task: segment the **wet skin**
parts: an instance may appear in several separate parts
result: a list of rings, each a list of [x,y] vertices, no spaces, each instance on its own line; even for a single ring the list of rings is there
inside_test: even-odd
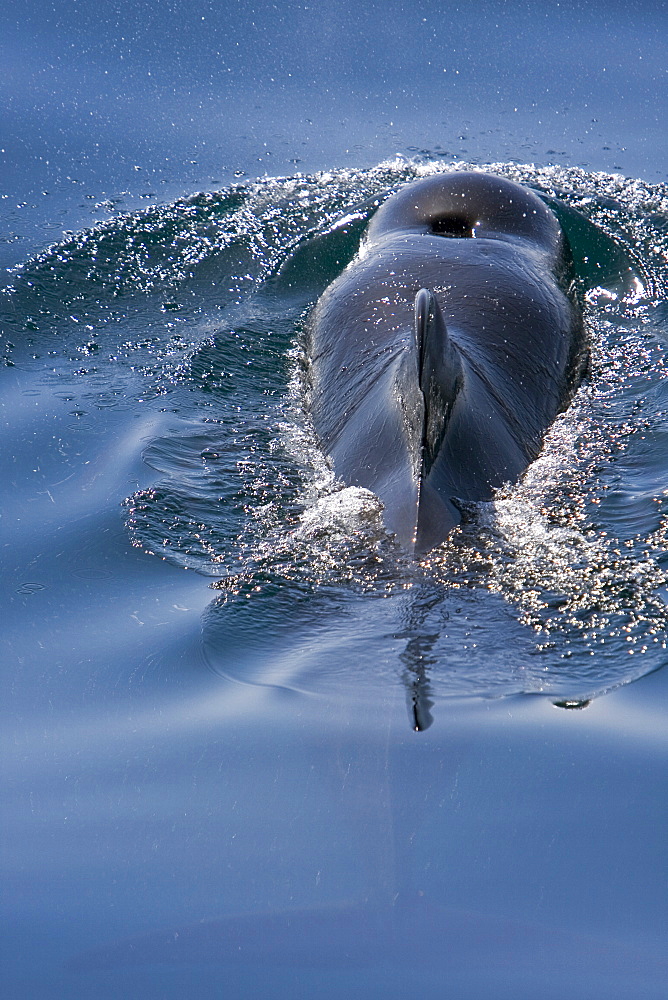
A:
[[[459,502],[489,500],[498,486],[518,479],[540,450],[544,434],[559,411],[566,407],[580,379],[585,355],[584,327],[571,271],[569,246],[554,213],[531,190],[490,174],[462,172],[432,176],[408,185],[383,203],[369,224],[358,256],[320,297],[309,323],[308,345],[310,361],[309,406],[317,436],[337,475],[346,485],[371,488],[383,500],[385,525],[404,549],[418,556],[441,542],[460,519]]]

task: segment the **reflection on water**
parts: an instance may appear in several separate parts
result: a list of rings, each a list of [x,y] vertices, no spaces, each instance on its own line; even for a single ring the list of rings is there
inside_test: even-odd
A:
[[[428,726],[433,702],[448,696],[544,693],[560,704],[580,703],[664,665],[666,647],[665,558],[667,524],[665,483],[665,318],[664,313],[667,198],[664,188],[575,170],[495,164],[494,170],[535,187],[555,206],[569,235],[588,310],[593,355],[589,377],[548,434],[543,452],[518,485],[500,492],[494,503],[469,505],[464,523],[418,565],[405,562],[383,532],[381,510],[373,496],[336,485],[313,440],[304,406],[300,328],[316,296],[355,254],[366,219],[388,190],[441,166],[395,162],[370,169],[258,182],[112,221],[74,237],[19,270],[4,297],[4,316],[16,335],[5,356],[26,408],[24,376],[39,370],[44,389],[62,402],[85,434],[94,411],[113,413],[121,432],[94,475],[95,490],[104,489],[143,440],[143,462],[158,475],[126,499],[132,543],[175,564],[214,577],[221,594],[204,616],[206,658],[215,672],[246,682],[311,692],[348,684],[361,660],[368,675],[404,678],[412,727]],[[149,415],[121,429],[130,401]],[[51,474],[40,493],[51,497],[60,485]],[[56,459],[71,445],[58,437]]]
[[[445,980],[460,997],[597,996],[663,995],[665,902],[657,874],[665,860],[663,809],[653,775],[666,748],[662,680],[666,646],[666,202],[665,188],[585,172],[497,164],[494,169],[539,188],[563,216],[586,292],[593,350],[591,376],[549,434],[543,454],[518,485],[467,511],[465,521],[441,549],[419,563],[405,561],[383,531],[379,501],[365,491],[339,489],[314,444],[303,405],[302,324],[318,294],[354,255],[368,215],[386,192],[436,164],[397,161],[362,170],[262,181],[120,218],[73,236],[16,270],[1,298],[4,510],[3,580],[10,610],[1,635],[7,832],[3,851],[10,996],[150,997],[299,995],[401,997],[409,990],[440,998]]]
[[[275,999],[320,980],[322,994],[333,999],[359,987],[372,997],[399,997],[411,982],[433,997],[444,975],[467,996],[488,995],[502,969],[501,997],[527,996],[549,977],[545,995],[555,999],[569,989],[622,999],[640,986],[658,999],[666,972],[661,926],[662,890],[655,874],[664,852],[661,799],[642,790],[644,764],[667,750],[660,713],[635,712],[619,694],[601,702],[583,727],[579,713],[558,713],[538,699],[453,704],[419,740],[406,730],[403,701],[376,703],[377,717],[350,700],[339,707],[324,699],[279,701],[243,684],[231,689],[202,684],[198,697],[150,699],[119,705],[105,728],[75,724],[57,734],[52,749],[35,734],[3,759],[10,762],[7,816],[15,867],[8,884],[21,888],[19,912],[30,917],[20,939],[41,952],[37,969],[49,968],[51,996],[111,996],[131,986],[149,997],[177,997],[186,980],[207,982],[205,995],[233,987],[246,996],[260,984]],[[23,871],[41,879],[32,914],[26,906]],[[23,995],[31,995],[36,972],[12,958],[9,968],[21,967]],[[633,839],[639,817],[647,827],[641,852]],[[623,892],[628,909],[605,908]],[[32,812],[20,808],[23,794],[32,796]]]

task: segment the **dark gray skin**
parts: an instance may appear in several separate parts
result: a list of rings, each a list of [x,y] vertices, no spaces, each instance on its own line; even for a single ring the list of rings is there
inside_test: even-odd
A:
[[[585,354],[583,321],[571,278],[569,248],[555,215],[531,190],[490,174],[461,172],[431,176],[410,184],[388,199],[371,219],[358,256],[320,297],[309,324],[310,410],[317,437],[336,474],[346,485],[367,487],[383,500],[386,527],[406,551],[418,556],[440,543],[460,520],[458,502],[489,500],[500,485],[517,480],[541,449],[544,434],[558,412],[565,408],[581,376]]]

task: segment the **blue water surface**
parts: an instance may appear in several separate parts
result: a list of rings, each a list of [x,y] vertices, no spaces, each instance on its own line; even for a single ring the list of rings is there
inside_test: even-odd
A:
[[[651,3],[309,4],[32,2],[2,11],[0,227],[2,634],[2,992],[9,1000],[138,997],[391,998],[663,1000],[666,981],[666,710],[668,498],[666,83],[667,8]],[[592,353],[589,375],[522,482],[472,509],[445,545],[420,564],[407,563],[385,535],[374,502],[333,482],[304,413],[302,330],[312,303],[356,252],[366,222],[380,200],[414,177],[462,166],[488,168],[535,188],[555,210],[569,236],[585,303]]]

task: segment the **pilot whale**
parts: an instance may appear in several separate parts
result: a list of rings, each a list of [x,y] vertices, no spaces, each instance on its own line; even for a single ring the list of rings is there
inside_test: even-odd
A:
[[[370,220],[357,257],[321,295],[307,323],[308,404],[316,436],[336,476],[348,486],[366,487],[383,502],[385,526],[404,550],[417,557],[440,543],[461,519],[460,503],[489,500],[497,487],[517,480],[539,453],[546,430],[569,401],[582,375],[586,353],[584,327],[566,238],[554,213],[534,192],[507,179],[480,172],[436,174],[409,184],[385,201]]]

